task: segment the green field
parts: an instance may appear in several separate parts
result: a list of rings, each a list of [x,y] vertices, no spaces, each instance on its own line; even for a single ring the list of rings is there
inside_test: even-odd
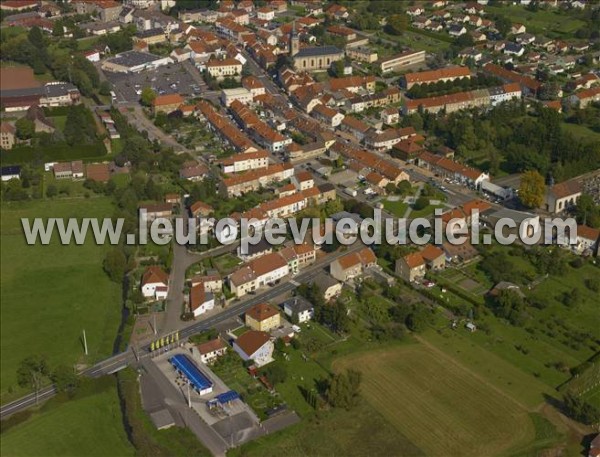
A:
[[[395,428],[429,455],[463,456],[496,455],[512,447],[529,442],[534,438],[534,430],[526,411],[509,397],[488,384],[477,375],[441,353],[421,345],[412,345],[381,351],[374,351],[344,358],[333,364],[336,369],[357,368],[363,373],[364,381],[362,391],[364,398],[385,417]]]
[[[12,428],[2,434],[1,445],[1,453],[5,456],[62,456],[131,456],[135,453],[125,434],[115,386],[109,389],[57,405],[42,414],[36,415],[27,421]]]
[[[227,456],[262,457],[334,456],[353,457],[376,456],[400,456],[407,457],[426,455],[390,424],[367,402],[361,401],[359,405],[349,412],[337,409],[326,412],[317,417],[305,418],[303,422],[285,430],[259,439],[229,452]]]
[[[486,6],[486,11],[490,14],[500,14],[508,17],[511,21],[521,23],[526,25],[528,33],[538,33],[551,36],[562,35],[568,35],[573,33],[580,28],[586,26],[585,22],[557,9],[550,8],[547,10],[541,9],[536,12],[529,11],[523,7],[515,5],[505,5],[501,7],[493,6]]]
[[[110,354],[120,318],[120,286],[109,281],[102,269],[102,262],[108,246],[98,246],[90,239],[82,246],[71,245],[63,246],[58,243],[56,235],[48,246],[37,245],[27,246],[19,218],[50,217],[106,217],[111,215],[113,210],[110,200],[104,197],[91,199],[69,199],[20,203],[2,204],[1,233],[1,262],[3,267],[0,275],[2,359],[1,363],[2,403],[27,392],[16,385],[16,370],[21,360],[32,354],[45,354],[51,366],[61,363],[69,365],[77,363],[89,363],[99,358]],[[82,329],[86,330],[89,356],[84,357],[81,339]]]
[[[584,125],[575,124],[571,123],[566,123],[566,122],[562,124],[564,129],[570,132],[578,137],[587,138],[591,140],[600,141],[600,133],[593,130]]]
[[[399,218],[404,216],[405,213],[409,206],[409,205],[405,203],[400,200],[392,201],[388,199],[383,202],[384,210]]]

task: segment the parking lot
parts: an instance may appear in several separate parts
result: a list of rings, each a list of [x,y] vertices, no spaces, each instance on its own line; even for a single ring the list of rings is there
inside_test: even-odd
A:
[[[199,96],[201,90],[198,80],[199,75],[194,76],[189,73],[185,66],[181,62],[159,67],[151,71],[143,71],[139,73],[130,73],[132,74],[104,72],[105,76],[113,86],[113,90],[117,95],[117,101],[122,102],[136,102],[140,99],[141,92],[144,87],[151,87],[157,94],[161,95],[177,93],[187,97]]]

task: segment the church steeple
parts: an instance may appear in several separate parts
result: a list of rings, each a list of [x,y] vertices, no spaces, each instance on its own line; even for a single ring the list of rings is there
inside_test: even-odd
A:
[[[299,52],[299,37],[297,33],[295,25],[295,21],[293,21],[292,26],[292,31],[290,37],[289,47],[290,55],[291,56],[293,57],[295,55]]]

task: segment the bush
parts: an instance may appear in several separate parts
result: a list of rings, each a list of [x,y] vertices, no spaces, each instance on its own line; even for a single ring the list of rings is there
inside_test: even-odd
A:
[[[413,209],[417,211],[421,210],[425,208],[429,205],[429,199],[425,197],[419,197],[415,202],[413,205]]]

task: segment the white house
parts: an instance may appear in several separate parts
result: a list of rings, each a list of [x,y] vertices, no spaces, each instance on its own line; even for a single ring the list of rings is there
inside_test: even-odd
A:
[[[167,274],[159,266],[149,266],[143,274],[141,284],[141,291],[144,297],[149,298],[154,298],[158,300],[166,299],[168,294],[169,278]]]
[[[197,317],[213,309],[214,309],[215,302],[214,295],[210,292],[206,291],[204,283],[201,283],[194,286],[190,289],[189,299],[190,309],[196,318]]]
[[[196,350],[197,350],[203,363],[210,364],[219,357],[223,355],[227,352],[227,344],[218,337],[216,339],[205,342],[196,346]]]
[[[254,364],[259,367],[263,366],[273,361],[273,355],[274,345],[269,335],[265,332],[253,330],[244,333],[233,342],[233,348],[240,356],[244,361],[253,360]]]
[[[312,319],[314,315],[314,308],[313,304],[303,297],[297,296],[286,301],[283,305],[284,313],[288,316],[294,320],[297,319],[297,323],[303,323],[308,321]]]
[[[600,230],[590,227],[583,225],[577,225],[577,244],[573,248],[578,254],[582,254],[587,251],[591,251],[592,255],[596,255],[600,238]]]

